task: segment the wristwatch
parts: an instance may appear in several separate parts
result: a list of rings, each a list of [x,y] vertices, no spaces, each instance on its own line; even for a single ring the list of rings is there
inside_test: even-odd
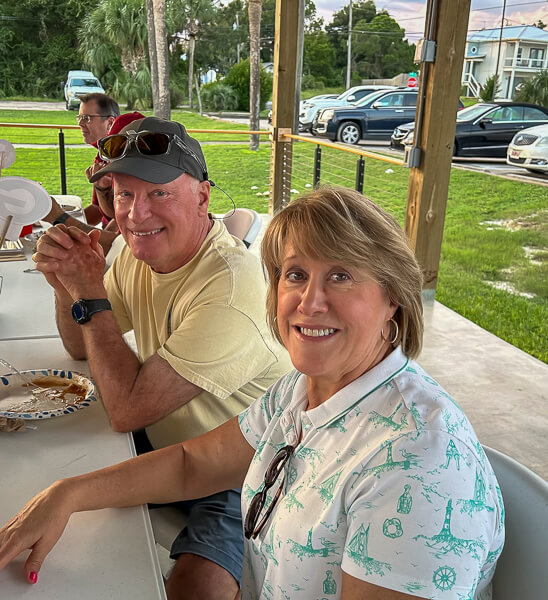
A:
[[[106,310],[112,310],[110,302],[106,299],[78,299],[72,304],[71,309],[72,316],[75,322],[81,325],[89,322],[93,314]]]
[[[62,214],[53,221],[53,225],[64,224],[71,215],[65,212],[62,213]]]

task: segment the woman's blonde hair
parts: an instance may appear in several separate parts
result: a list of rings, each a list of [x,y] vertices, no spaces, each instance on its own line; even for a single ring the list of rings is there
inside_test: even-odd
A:
[[[268,324],[278,340],[282,342],[276,319],[277,311],[277,291],[286,246],[289,241],[296,252],[315,259],[340,262],[365,269],[377,283],[386,291],[391,302],[398,306],[394,315],[399,331],[393,345],[401,344],[404,355],[415,359],[421,351],[423,332],[422,292],[422,277],[420,268],[401,228],[395,219],[369,199],[358,192],[346,188],[325,186],[294,199],[289,206],[275,215],[266,230],[261,247],[262,257],[269,282],[266,307]]]

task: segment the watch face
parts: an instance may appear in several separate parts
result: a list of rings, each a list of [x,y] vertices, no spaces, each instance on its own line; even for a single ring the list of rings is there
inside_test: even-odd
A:
[[[76,301],[72,306],[71,311],[72,309],[72,315],[74,320],[78,323],[87,322],[87,312],[84,306],[80,301]]]

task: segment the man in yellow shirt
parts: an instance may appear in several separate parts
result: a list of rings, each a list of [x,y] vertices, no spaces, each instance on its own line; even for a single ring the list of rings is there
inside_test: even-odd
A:
[[[55,290],[57,323],[65,346],[74,358],[87,359],[115,431],[134,431],[145,427],[154,449],[188,439],[215,427],[241,411],[291,367],[285,351],[272,339],[265,321],[265,285],[259,261],[208,212],[210,185],[202,149],[181,124],[150,117],[130,123],[117,135],[107,137],[98,145],[102,158],[112,161],[92,176],[91,181],[110,172],[114,182],[114,206],[117,223],[127,244],[103,279],[104,259],[96,232],[87,233],[61,225],[52,228],[40,239],[34,261]],[[189,503],[189,526],[178,536],[171,551],[178,561],[166,585],[169,598],[234,598],[238,589],[243,548],[239,490],[231,491]],[[138,352],[137,357],[124,341],[123,333],[134,329]]]

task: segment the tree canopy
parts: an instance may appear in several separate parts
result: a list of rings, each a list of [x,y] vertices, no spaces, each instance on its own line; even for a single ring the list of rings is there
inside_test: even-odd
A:
[[[0,96],[16,95],[62,97],[62,83],[70,69],[92,69],[108,91],[116,94],[118,99],[150,105],[150,70],[145,0],[0,0]],[[249,33],[248,0],[232,0],[221,4],[213,0],[166,0],[166,24],[172,92],[178,89],[182,95],[189,87],[188,74],[194,72],[200,77],[212,69],[222,78],[235,64],[249,58]],[[352,69],[354,79],[391,77],[399,73],[413,70],[413,46],[406,41],[404,29],[384,10],[378,11],[373,0],[362,0],[353,2],[351,31],[352,39]],[[334,13],[329,23],[318,17],[314,0],[305,0],[305,26],[303,64],[303,84],[339,86],[344,83],[347,63],[348,5]],[[262,63],[273,61],[275,0],[262,0],[260,51]]]

